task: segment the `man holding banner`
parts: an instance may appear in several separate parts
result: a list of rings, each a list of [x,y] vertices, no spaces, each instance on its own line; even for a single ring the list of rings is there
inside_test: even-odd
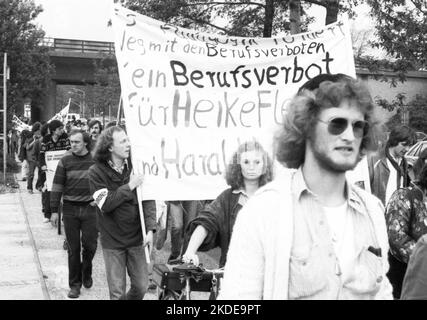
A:
[[[384,216],[384,208],[379,199],[357,187],[346,178],[346,171],[353,169],[367,151],[375,147],[372,138],[375,121],[373,114],[374,105],[367,89],[358,81],[348,77],[337,81],[324,81],[313,91],[303,90],[291,102],[285,117],[281,133],[277,140],[277,159],[291,169],[284,169],[274,180],[251,198],[241,211],[236,220],[231,241],[220,295],[220,299],[392,299],[392,289],[386,274],[389,267],[387,258],[388,240]]]
[[[110,296],[111,300],[122,299],[142,300],[148,287],[148,271],[144,249],[145,245],[151,251],[156,224],[156,206],[155,201],[142,201],[143,212],[139,212],[136,188],[143,184],[144,175],[131,175],[132,167],[129,160],[130,150],[129,140],[124,130],[116,125],[104,130],[99,137],[94,152],[95,164],[89,169],[90,189],[98,208],[99,226]],[[143,214],[147,233],[143,240],[141,216]],[[126,294],[126,270],[129,275],[131,283],[130,289]]]

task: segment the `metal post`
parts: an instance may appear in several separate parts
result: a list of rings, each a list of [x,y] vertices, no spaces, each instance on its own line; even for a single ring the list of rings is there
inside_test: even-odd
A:
[[[3,127],[4,131],[3,150],[3,179],[5,186],[6,184],[6,171],[7,151],[7,127],[6,129],[7,123],[7,86],[6,88],[7,82],[7,54],[5,51],[4,56],[3,78]]]

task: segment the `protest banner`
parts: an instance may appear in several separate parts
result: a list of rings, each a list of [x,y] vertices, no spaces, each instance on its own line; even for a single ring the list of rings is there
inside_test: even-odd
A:
[[[52,190],[52,186],[57,166],[59,161],[62,157],[67,151],[65,150],[60,150],[56,151],[48,151],[45,153],[46,165],[47,169],[46,174],[46,180],[47,190],[50,191]]]
[[[256,139],[273,155],[273,137],[280,124],[288,103],[300,86],[320,73],[342,73],[355,77],[355,71],[350,33],[347,20],[342,20],[318,30],[296,35],[279,36],[272,38],[243,38],[201,33],[158,21],[115,5],[112,19],[115,36],[115,47],[119,70],[126,127],[132,146],[132,157],[135,171],[146,174],[142,192],[143,199],[172,200],[190,200],[213,199],[226,187],[224,176],[227,163],[240,142]]]
[[[14,127],[18,132],[22,132],[24,130],[31,130],[31,126],[30,126],[26,124],[15,115],[13,115],[12,118],[12,122],[14,126]]]

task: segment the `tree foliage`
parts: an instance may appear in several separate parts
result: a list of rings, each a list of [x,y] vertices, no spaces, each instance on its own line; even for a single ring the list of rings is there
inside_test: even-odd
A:
[[[376,30],[378,41],[371,44],[376,47],[385,49],[388,54],[395,59],[398,66],[397,70],[408,70],[406,69],[418,70],[427,67],[427,0],[384,0],[380,1],[368,0],[368,2],[371,7],[371,14],[376,24]]]
[[[113,117],[117,114],[117,110],[119,103],[120,95],[121,91],[117,63],[115,56],[107,56],[98,61],[94,60],[95,68],[95,72],[94,76],[95,80],[95,84],[92,88],[92,93],[89,99],[89,104],[96,107],[96,109],[102,112],[104,116],[108,114],[109,107]]]
[[[423,132],[427,134],[427,95],[416,95],[411,101],[407,103],[405,102],[406,98],[403,94],[400,94],[390,103],[385,100],[376,101],[385,108],[389,109],[391,111],[396,109],[396,114],[390,118],[386,124],[387,128],[390,130],[394,127],[403,123],[402,118],[402,113],[406,111],[409,116],[409,120],[408,125],[417,131]]]
[[[3,57],[3,52],[7,52],[8,65],[10,69],[10,79],[8,82],[8,104],[9,116],[21,105],[24,98],[30,98],[33,106],[37,107],[42,103],[50,75],[53,69],[49,61],[49,57],[47,53],[48,49],[40,45],[44,37],[45,33],[32,22],[42,10],[41,6],[36,6],[32,0],[2,0],[0,3],[0,51]]]
[[[179,26],[204,31],[215,32],[231,36],[254,37],[270,37],[283,32],[290,32],[294,33],[306,31],[308,23],[312,22],[313,17],[308,16],[307,9],[314,5],[323,6],[327,11],[325,23],[328,24],[336,21],[339,10],[351,12],[354,5],[358,4],[361,0],[265,0],[261,1],[239,0],[225,0],[221,1],[207,0],[129,0],[120,2],[130,9],[162,21],[172,23]]]

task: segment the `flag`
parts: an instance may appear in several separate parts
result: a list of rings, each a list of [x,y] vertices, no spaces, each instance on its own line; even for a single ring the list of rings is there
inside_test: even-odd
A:
[[[70,104],[71,102],[71,98],[69,98],[68,104],[59,112],[48,121],[49,122],[53,120],[59,120],[64,123],[66,123],[67,118],[69,111]]]

